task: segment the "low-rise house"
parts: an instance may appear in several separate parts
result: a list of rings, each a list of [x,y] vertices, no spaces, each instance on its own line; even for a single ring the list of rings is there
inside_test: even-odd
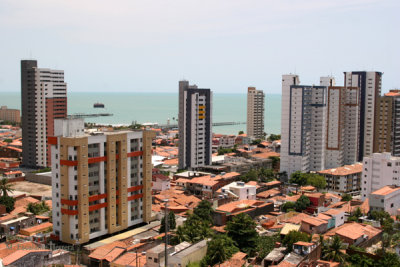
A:
[[[156,267],[161,266],[161,265],[165,260],[165,244],[161,244],[157,246],[150,249],[146,251],[146,266],[149,267]],[[173,246],[168,245],[167,250],[168,255],[174,252],[175,250]]]
[[[362,173],[363,165],[362,163],[354,163],[356,164],[342,166],[340,167],[318,171],[317,173],[325,177],[327,184],[326,188],[333,191],[338,192],[352,194],[359,194],[361,189],[361,177]]]
[[[225,204],[218,207],[214,212],[213,217],[214,223],[218,226],[225,225],[227,221],[228,221],[234,216],[240,213],[245,213],[249,215],[249,216],[253,218],[273,211],[274,207],[273,203],[269,202],[260,201],[254,200],[239,200],[241,201],[236,201]]]
[[[153,169],[152,178],[152,190],[155,191],[161,191],[170,189],[170,178],[167,176],[161,173],[162,172],[158,169]]]
[[[328,227],[328,223],[326,220],[320,219],[316,217],[310,217],[302,220],[300,230],[309,234],[320,234],[326,232]]]
[[[52,251],[48,249],[45,249],[44,245],[35,242],[29,241],[18,241],[13,243],[4,243],[0,244],[0,265],[3,266],[24,267],[29,266],[39,266],[60,265],[70,264],[70,252],[63,250],[56,250]]]
[[[258,188],[254,185],[245,184],[244,182],[233,182],[229,184],[224,186],[220,189],[222,197],[227,196],[232,197],[238,200],[249,199],[255,200],[256,198],[256,188]]]
[[[318,246],[314,243],[307,242],[299,241],[293,244],[293,252],[300,255],[307,255],[311,253],[311,252]]]
[[[308,197],[311,203],[311,204],[307,209],[308,212],[313,213],[319,213],[325,210],[327,205],[325,198],[325,195],[321,193],[305,193],[304,195]]]
[[[378,210],[376,211],[382,211],[382,210],[387,212],[391,215],[400,215],[398,211],[400,208],[400,187],[393,185],[389,185],[381,188],[371,193],[369,199],[370,211]]]
[[[34,226],[21,229],[19,233],[22,235],[28,236],[32,236],[40,233],[42,234],[51,232],[53,227],[52,223],[48,222],[43,222],[45,223],[39,224]]]
[[[177,267],[186,266],[191,262],[197,262],[204,258],[206,254],[207,250],[207,241],[209,240],[203,240],[201,241],[196,243],[183,249],[171,254],[168,260],[169,262],[169,266],[173,267]]]
[[[285,256],[286,247],[280,247],[278,248],[274,248],[263,260],[261,266],[265,267],[275,265],[279,263]]]
[[[3,174],[3,176],[9,180],[9,182],[23,181],[25,176],[25,174],[21,171],[8,171]]]
[[[0,233],[2,236],[6,236],[15,235],[19,233],[21,229],[22,229],[29,226],[34,226],[36,222],[35,216],[33,214],[29,213],[24,213],[26,214],[15,215],[11,215],[11,214],[1,217],[0,218]]]
[[[369,246],[379,241],[381,237],[382,230],[374,227],[370,225],[353,222],[351,223],[346,223],[336,228],[333,228],[323,235],[326,238],[332,237],[336,235],[340,237],[343,242],[352,245],[364,247]]]
[[[240,267],[244,266],[246,262],[245,258],[247,257],[247,254],[244,253],[239,251],[240,252],[235,253],[230,259],[218,265],[220,266],[217,267]]]
[[[344,224],[345,220],[345,212],[341,210],[331,209],[328,210],[322,213],[325,215],[332,216],[330,217],[334,218],[334,228]],[[332,228],[328,226],[328,229]]]

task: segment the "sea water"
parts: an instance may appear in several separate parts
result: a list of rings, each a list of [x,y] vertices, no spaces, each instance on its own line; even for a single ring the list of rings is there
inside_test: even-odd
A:
[[[178,115],[178,93],[145,93],[123,92],[101,92],[97,93],[89,92],[68,92],[68,114],[83,113],[91,114],[96,113],[110,113],[114,116],[106,117],[86,118],[85,122],[101,123],[114,125],[151,122],[161,124],[167,124],[167,119],[172,124],[176,124]],[[214,93],[212,114],[213,122],[246,122],[247,110],[247,94],[222,94]],[[277,94],[267,94],[265,98],[265,132],[268,134],[280,134],[281,107],[281,95]],[[0,106],[6,105],[10,108],[20,109],[21,103],[19,92],[0,92]],[[238,125],[229,125],[213,127],[213,133],[230,134],[236,134],[240,131],[246,132],[246,124],[240,124]],[[93,108],[93,104],[97,102],[103,103],[106,108]]]

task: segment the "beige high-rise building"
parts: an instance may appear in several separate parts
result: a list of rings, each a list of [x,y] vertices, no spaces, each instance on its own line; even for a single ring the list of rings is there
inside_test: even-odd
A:
[[[400,157],[400,90],[391,90],[383,96],[379,98],[377,109],[375,115],[374,149],[375,153],[387,152],[391,152],[393,156]]]
[[[265,96],[262,90],[258,90],[254,87],[248,87],[247,102],[247,136],[251,138],[264,139],[264,106]]]
[[[82,119],[60,119],[55,121],[55,137],[48,137],[48,142],[51,146],[52,164],[53,238],[69,244],[82,244],[100,236],[117,232],[139,223],[148,222],[152,219],[151,212],[151,201],[152,165],[151,158],[152,140],[156,134],[151,131],[127,131],[85,134],[83,128],[84,124]]]
[[[0,120],[8,121],[13,122],[20,123],[21,121],[20,110],[16,109],[8,109],[7,106],[1,106],[0,111]]]

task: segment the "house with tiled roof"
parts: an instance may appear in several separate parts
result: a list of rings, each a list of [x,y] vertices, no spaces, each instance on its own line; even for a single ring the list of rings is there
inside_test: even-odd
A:
[[[382,233],[382,230],[367,224],[364,224],[354,222],[346,223],[338,227],[332,229],[323,235],[326,238],[332,237],[336,235],[345,243],[351,245],[360,246],[364,247],[366,244],[370,245],[375,243],[379,241]]]
[[[56,250],[52,251],[44,248],[44,245],[35,242],[29,241],[19,241],[12,243],[0,243],[0,266],[46,266],[52,264],[59,265],[70,264],[70,252],[63,250]]]
[[[245,213],[253,218],[257,216],[263,215],[273,211],[275,205],[271,202],[267,202],[256,200],[252,200],[244,199],[246,200],[235,201],[222,205],[216,208],[213,216],[214,224],[218,226],[225,225],[227,221],[229,221],[232,217],[237,215],[241,213]]]

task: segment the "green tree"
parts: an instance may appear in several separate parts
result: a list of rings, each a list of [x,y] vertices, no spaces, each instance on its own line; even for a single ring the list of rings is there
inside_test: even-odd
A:
[[[326,188],[326,181],[324,177],[320,175],[311,173],[307,174],[301,174],[306,177],[307,182],[305,182],[309,185],[311,185],[319,189],[323,189]]]
[[[225,228],[227,232],[228,236],[232,238],[239,249],[243,252],[251,256],[254,254],[258,240],[258,234],[256,230],[256,224],[250,216],[241,212],[240,214],[233,217],[231,221],[228,222]]]
[[[240,131],[239,130],[238,135],[244,134],[244,131]]]
[[[238,248],[234,245],[234,241],[230,237],[225,234],[216,234],[214,238],[207,243],[208,246],[206,255],[202,261],[202,266],[213,266],[219,263],[222,263],[232,257],[232,255],[238,251]]]
[[[8,143],[12,143],[12,139],[7,139],[3,140],[3,142]]]
[[[262,182],[266,182],[273,181],[275,178],[275,174],[273,170],[272,169],[260,168],[258,172],[259,177],[261,181]]]
[[[262,139],[256,139],[252,141],[251,144],[252,145],[257,145],[261,143],[262,141]]]
[[[307,183],[307,179],[304,175],[304,174],[299,171],[298,171],[291,173],[291,177],[289,181],[290,183],[299,185],[300,186],[306,185]]]
[[[4,178],[0,180],[0,191],[3,197],[4,196],[8,196],[8,193],[12,193],[14,191],[13,186],[14,185],[10,184],[8,179],[6,178]]]
[[[295,210],[300,212],[304,210],[308,207],[309,207],[311,203],[308,197],[304,195],[302,195],[295,203]]]
[[[40,201],[42,202],[34,203],[29,203],[27,209],[27,211],[32,213],[36,215],[42,214],[50,210],[50,207],[44,202],[46,201]]]
[[[328,261],[333,261],[343,263],[345,260],[345,255],[342,251],[344,248],[344,246],[339,236],[335,235],[330,241],[327,247],[327,251],[326,252],[323,256],[323,259],[330,260]]]
[[[203,221],[200,217],[195,214],[190,214],[187,219],[183,225],[178,227],[175,235],[172,239],[172,243],[177,244],[186,241],[192,243],[194,243],[204,239],[211,236],[212,232],[210,225],[208,221]]]
[[[4,205],[6,208],[6,212],[8,213],[14,210],[15,199],[14,198],[7,195],[2,195],[0,198],[0,204]]]
[[[358,254],[356,253],[347,258],[347,262],[350,263],[349,267],[370,267],[374,266],[374,261],[370,258],[362,254]]]
[[[291,252],[293,248],[293,244],[299,241],[309,242],[311,239],[311,238],[307,233],[301,232],[295,230],[291,230],[283,239],[282,242],[289,252]]]
[[[212,206],[210,202],[206,200],[202,200],[198,205],[199,206],[195,207],[193,213],[199,217],[202,220],[209,223],[210,224],[212,224],[213,220],[212,218],[213,210]]]
[[[383,254],[381,258],[377,263],[376,266],[398,266],[396,267],[400,266],[400,260],[396,253],[387,252]]]
[[[268,158],[272,160],[272,166],[274,170],[279,171],[279,169],[280,157],[276,156],[271,156]]]
[[[276,140],[280,140],[281,139],[281,135],[279,134],[270,134],[268,138],[268,141],[272,141],[271,142]]]
[[[258,174],[257,170],[253,169],[252,169],[245,174],[241,176],[241,180],[245,182],[252,181],[258,181]]]
[[[257,250],[258,254],[257,258],[260,260],[264,259],[275,247],[275,243],[280,241],[280,239],[279,235],[275,235],[271,236],[263,236],[259,237],[257,244]]]
[[[175,214],[172,212],[168,212],[168,227],[169,231],[172,230],[174,230],[176,227],[176,223]],[[161,225],[159,231],[161,233],[165,233],[165,216],[164,216],[161,221]]]
[[[353,213],[348,219],[348,221],[358,221],[358,220],[362,215],[363,217],[363,214],[360,208],[361,207],[357,207],[357,208]]]
[[[295,209],[295,202],[286,202],[282,205],[281,209],[283,212],[294,211]]]
[[[352,200],[352,196],[348,194],[343,194],[341,198],[341,201],[348,201]]]

